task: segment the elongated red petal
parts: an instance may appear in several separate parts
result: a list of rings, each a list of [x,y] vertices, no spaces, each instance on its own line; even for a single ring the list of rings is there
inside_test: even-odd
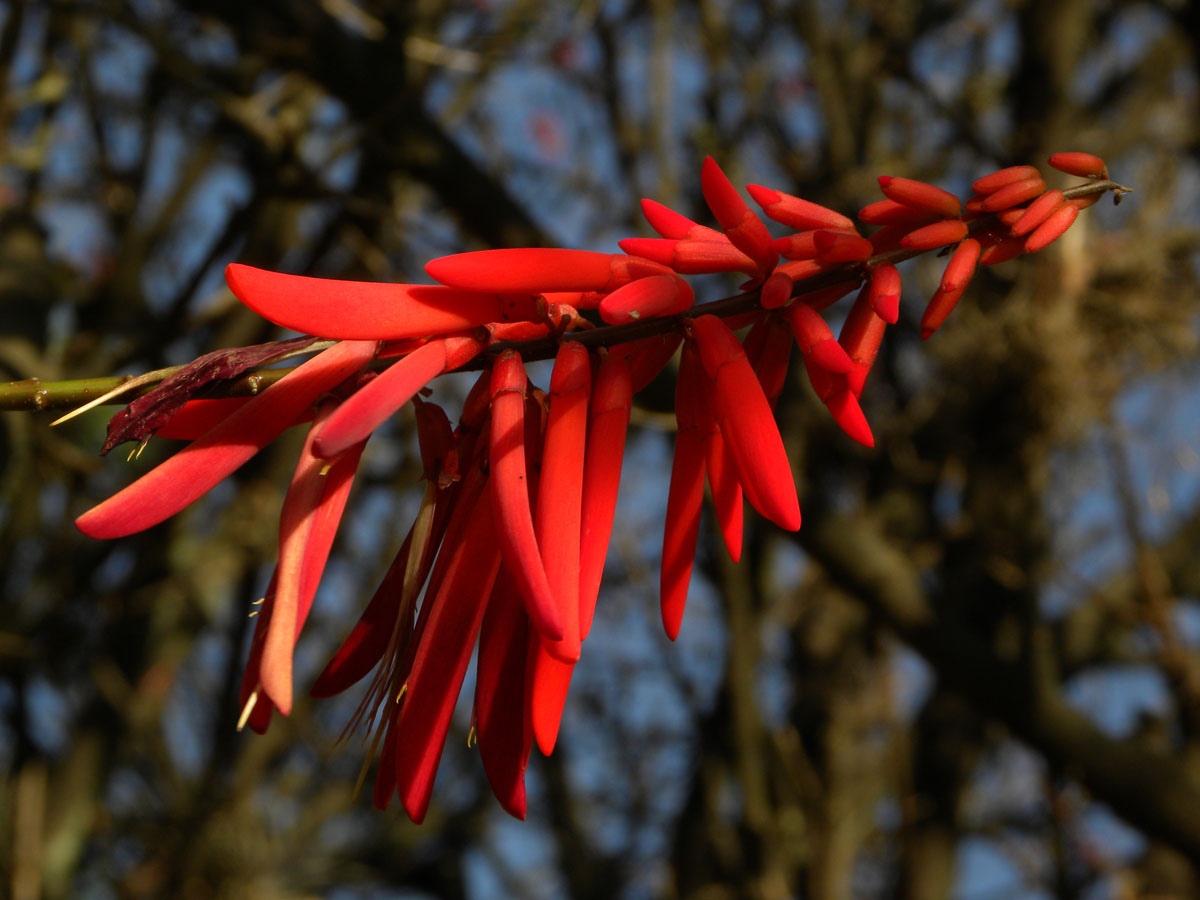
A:
[[[701,170],[701,187],[707,203],[732,243],[754,260],[760,275],[765,277],[774,267],[778,260],[778,253],[774,246],[774,242],[764,224],[739,195],[736,189],[712,157],[706,157]]]
[[[673,641],[678,636],[685,607],[694,559],[699,527],[705,476],[705,460],[701,429],[703,418],[702,396],[691,387],[705,376],[698,355],[691,344],[686,344],[681,359],[676,394],[676,416],[678,424],[667,504],[660,578],[661,610],[664,628],[669,639]]]
[[[547,579],[534,531],[526,469],[524,430],[526,376],[521,358],[515,351],[505,351],[494,363],[491,380],[492,402],[490,454],[491,476],[490,481],[501,548],[506,563],[520,587],[530,617],[540,632],[555,640],[561,640],[565,635],[563,618]]]
[[[980,204],[982,210],[988,212],[998,212],[1024,203],[1036,197],[1044,191],[1046,186],[1044,181],[1039,177],[1035,177],[1011,183],[988,195]]]
[[[870,258],[874,251],[873,246],[870,241],[857,235],[831,231],[818,231],[814,236],[814,241],[818,250],[818,259],[827,264],[864,261]]]
[[[675,239],[688,239],[711,240],[724,238],[721,232],[702,225],[654,200],[642,199],[641,204],[642,212],[654,231],[664,238]]]
[[[854,365],[853,369],[846,375],[849,388],[856,397],[860,397],[867,377],[876,357],[887,323],[873,311],[868,291],[864,289],[856,300],[843,326],[839,340]]]
[[[348,398],[324,424],[316,436],[315,452],[325,458],[331,458],[366,438],[436,376],[462,365],[478,354],[484,345],[476,338],[465,336],[432,340],[395,363]]]
[[[537,638],[525,612],[519,589],[507,569],[502,566],[498,574],[484,616],[480,632],[474,708],[479,750],[486,775],[496,797],[510,815],[524,820],[526,812],[526,796],[524,778],[533,739],[530,716],[526,707],[529,638]]]
[[[765,280],[760,293],[760,305],[765,309],[776,309],[782,307],[790,301],[794,283],[792,278],[788,273],[776,270]]]
[[[450,720],[500,565],[501,555],[495,532],[491,493],[484,490],[474,508],[461,543],[449,548],[454,557],[438,592],[432,600],[431,612],[414,656],[406,694],[396,727],[403,736],[396,749],[397,789],[408,816],[418,825],[425,817]]]
[[[795,282],[800,282],[830,270],[836,264],[816,259],[806,259],[788,261],[778,266],[774,272],[784,274]]]
[[[1037,167],[1022,165],[1002,169],[980,178],[973,182],[972,188],[976,195],[988,195],[1012,183],[1041,177]]]
[[[884,263],[874,268],[871,277],[869,295],[872,308],[887,324],[894,324],[898,321],[899,303],[901,288],[901,281],[899,273],[895,266],[889,263]]]
[[[987,266],[996,265],[1010,260],[1025,252],[1026,238],[1018,236],[1004,239],[985,244],[979,259],[979,264]]]
[[[952,218],[959,216],[962,211],[959,199],[953,194],[929,184],[911,179],[881,175],[878,179],[881,189],[887,198],[909,207],[934,213],[945,217]]]
[[[615,347],[610,352],[625,356],[629,359],[631,367],[631,375],[634,393],[641,391],[653,381],[673,357],[683,339],[679,332],[673,331]]]
[[[819,254],[814,238],[817,232],[810,230],[775,239],[775,246],[780,255],[790,260],[814,259]]]
[[[1024,246],[1026,252],[1038,252],[1060,237],[1075,221],[1079,212],[1078,208],[1069,204],[1063,204],[1029,235]]]
[[[937,217],[939,213],[930,211],[926,209],[917,209],[889,199],[885,199],[871,204],[861,209],[858,215],[859,220],[867,224],[878,225],[906,225],[910,227],[926,223]]]
[[[341,510],[336,508],[337,517],[331,523],[319,513],[326,491],[325,460],[315,455],[313,447],[315,434],[335,407],[332,401],[323,405],[307,437],[281,509],[279,532],[279,560],[276,571],[276,589],[271,601],[270,620],[259,668],[259,679],[265,694],[284,716],[290,713],[292,702],[292,666],[293,650],[317,586],[333,535],[313,535],[317,523],[332,524],[335,533]]]
[[[828,229],[854,232],[855,228],[853,221],[837,212],[815,203],[769,188],[755,184],[749,184],[747,190],[769,218],[798,230]]]
[[[794,337],[787,322],[777,316],[771,316],[759,320],[747,335],[743,345],[748,358],[762,386],[764,394],[772,411],[785,383]]]
[[[735,336],[721,319],[707,314],[695,320],[692,327],[703,364],[713,382],[712,407],[723,437],[735,461],[747,498],[761,514],[786,530],[797,530],[802,522],[790,464],[771,411],[757,378]]]
[[[599,311],[602,319],[609,324],[621,324],[640,319],[679,314],[690,308],[694,301],[694,292],[687,282],[675,276],[650,276],[621,287],[606,296],[599,304]]]
[[[598,369],[591,396],[581,509],[580,572],[580,638],[585,639],[590,631],[614,520],[626,435],[632,404],[632,372],[627,359],[610,353],[603,360]]]
[[[742,550],[744,517],[742,491],[735,465],[715,421],[709,412],[709,421],[702,431],[706,473],[713,499],[714,508],[724,543],[732,561],[739,562]]]
[[[753,275],[757,273],[756,264],[751,258],[726,239],[718,240],[667,240],[648,238],[629,238],[617,242],[627,253],[641,255],[660,263],[681,274],[708,274],[738,271]]]
[[[264,318],[284,327],[329,338],[357,340],[388,340],[444,334],[507,318],[501,299],[493,293],[479,293],[436,286],[344,281],[282,274],[232,263],[226,269],[226,281],[237,298]]]
[[[565,343],[557,354],[552,375],[549,406],[543,449],[535,521],[535,532],[549,586],[558,606],[563,628],[562,641],[542,640],[543,646],[555,657],[565,662],[575,662],[580,654],[580,554],[582,494],[591,375],[589,352],[579,343]]]
[[[1081,152],[1060,152],[1052,155],[1048,160],[1049,164],[1054,168],[1066,173],[1082,177],[1099,178],[1108,178],[1108,171],[1106,165],[1100,157],[1089,153]]]
[[[1042,194],[1029,205],[1011,227],[1011,233],[1015,236],[1023,235],[1032,231],[1044,222],[1064,201],[1064,196],[1061,190],[1050,190]]]
[[[923,314],[921,322],[922,339],[927,340],[943,323],[956,306],[965,292],[966,284],[962,286],[948,289],[943,286],[938,289],[932,297]]]
[[[941,290],[948,292],[965,288],[973,277],[980,255],[982,247],[979,241],[973,238],[968,238],[960,243],[953,254],[944,271],[941,281]]]
[[[829,372],[844,374],[849,373],[853,367],[853,363],[843,347],[838,343],[826,321],[814,310],[805,304],[799,303],[790,305],[783,313],[793,333],[803,356]]]
[[[190,400],[163,425],[154,432],[155,437],[192,441],[197,439],[234,413],[252,399],[251,397],[230,397],[228,398],[203,398]]]
[[[464,253],[438,258],[426,264],[426,272],[437,281],[452,287],[477,291],[520,292],[594,291],[607,292],[638,278],[656,274],[670,274],[663,267],[644,259],[631,259],[623,255],[580,250],[552,248],[513,248]]]
[[[555,658],[546,648],[546,642],[540,639],[532,666],[532,681],[530,697],[530,711],[533,734],[539,749],[545,756],[550,756],[555,746],[571,679],[575,664]]]
[[[331,347],[300,366],[239,409],[199,439],[75,521],[79,530],[90,537],[107,539],[126,536],[156,525],[195,501],[248,460],[300,416],[313,401],[370,362],[378,345],[376,341],[346,341]]]
[[[928,250],[958,242],[965,238],[968,233],[968,227],[966,223],[958,219],[948,219],[924,226],[908,233],[900,242],[901,247],[912,250]]]

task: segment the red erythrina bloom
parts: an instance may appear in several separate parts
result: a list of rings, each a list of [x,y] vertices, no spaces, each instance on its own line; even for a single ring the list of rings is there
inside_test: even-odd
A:
[[[196,500],[290,425],[312,420],[280,513],[278,565],[261,605],[242,686],[243,723],[260,732],[293,705],[293,650],[312,605],[366,440],[396,412],[412,403],[425,485],[418,513],[378,588],[347,638],[312,685],[312,696],[330,696],[371,675],[350,726],[365,724],[379,761],[373,801],[382,808],[397,794],[414,822],[425,817],[449,724],[475,645],[479,645],[473,716],[484,770],[503,809],[520,818],[526,814],[525,772],[534,741],[547,754],[555,747],[575,663],[593,622],[615,511],[633,395],[662,374],[682,344],[675,394],[676,438],[666,511],[660,588],[663,625],[671,640],[679,633],[695,556],[706,478],[724,544],[737,562],[745,529],[743,499],[782,528],[799,528],[801,516],[790,464],[773,416],[795,341],[817,396],[849,437],[869,447],[875,442],[859,401],[888,324],[898,323],[901,277],[895,263],[917,252],[957,243],[921,322],[921,337],[931,336],[958,303],[977,268],[1047,247],[1109,186],[1104,162],[1088,153],[1052,156],[1054,168],[1093,180],[1094,189],[1047,192],[1037,168],[1016,165],[979,178],[967,206],[937,187],[908,179],[881,177],[885,198],[860,210],[860,220],[879,228],[864,238],[849,217],[759,184],[746,188],[768,217],[797,232],[775,240],[711,158],[704,164],[700,184],[720,231],[645,199],[641,209],[660,238],[620,241],[624,254],[550,248],[517,248],[442,256],[426,266],[439,285],[371,284],[292,276],[232,264],[226,277],[236,297],[271,321],[313,336],[210,354],[176,372],[111,426],[108,446],[157,434],[192,440],[193,444],[78,519],[79,529],[94,537],[117,537],[153,526]],[[208,384],[308,348],[320,338],[339,340],[251,399],[196,398]],[[437,376],[469,366],[482,369],[455,425],[439,406],[421,398]],[[680,275],[731,273],[751,275],[740,296],[691,312],[696,294]],[[547,345],[558,348],[548,394],[530,384],[521,352],[544,359]],[[820,312],[860,288],[837,339]]]

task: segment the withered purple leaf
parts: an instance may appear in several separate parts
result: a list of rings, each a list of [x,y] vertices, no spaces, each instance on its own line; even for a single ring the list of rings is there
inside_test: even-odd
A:
[[[309,335],[293,339],[214,351],[199,357],[162,381],[157,387],[135,400],[115,415],[108,423],[108,433],[100,454],[105,455],[116,446],[129,441],[145,441],[170,420],[189,400],[215,383],[235,379],[251,369],[271,362],[314,343],[318,338]]]

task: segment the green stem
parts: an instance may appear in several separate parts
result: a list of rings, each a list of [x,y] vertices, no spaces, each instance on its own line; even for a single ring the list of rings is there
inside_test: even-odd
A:
[[[131,380],[132,375],[48,382],[35,378],[0,385],[0,411],[35,411],[68,409],[82,405]],[[591,348],[608,347],[677,330],[683,326],[684,320],[702,314],[730,317],[756,308],[760,294],[756,289],[694,308],[687,316],[663,317],[614,326],[603,326],[571,333],[571,339]],[[797,283],[797,293],[806,293],[857,277],[862,278],[871,267],[886,262],[897,263],[931,251],[892,250],[875,256],[866,263],[848,264]],[[282,378],[290,368],[259,370],[214,388],[209,396],[252,396]],[[516,349],[528,361],[552,358],[558,350],[558,339],[552,337],[525,342],[503,343],[489,347],[486,355],[464,368],[479,369],[490,364],[490,359],[504,349]],[[1067,189],[1063,194],[1069,199],[1113,191],[1115,202],[1132,189],[1110,181],[1096,181]],[[113,398],[107,403],[124,404],[154,387],[152,381]],[[971,222],[972,233],[993,223],[993,216]],[[158,370],[159,381],[176,371],[179,367]],[[305,352],[322,349],[322,345],[312,345]]]

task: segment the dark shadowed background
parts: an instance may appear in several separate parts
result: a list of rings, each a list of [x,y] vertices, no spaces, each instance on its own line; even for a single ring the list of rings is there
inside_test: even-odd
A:
[[[0,381],[136,373],[279,335],[223,289],[226,262],[365,280],[420,280],[427,258],[468,249],[548,243],[614,251],[616,238],[645,233],[636,202],[650,196],[702,220],[698,166],[711,153],[738,183],[762,182],[850,212],[878,198],[876,175],[919,177],[964,194],[973,176],[1060,150],[1095,151],[1136,194],[1094,207],[1050,250],[982,272],[945,328],[924,345],[915,324],[941,270],[935,258],[906,264],[902,312],[863,394],[878,446],[867,452],[836,430],[796,366],[778,410],[806,513],[799,535],[783,534],[751,514],[744,563],[732,567],[706,527],[684,632],[672,646],[657,621],[657,572],[671,435],[671,371],[641,396],[627,455],[619,517],[595,627],[577,672],[556,756],[531,763],[529,822],[509,820],[490,796],[460,708],[425,826],[351,796],[364,751],[357,739],[334,745],[357,700],[299,706],[264,737],[236,733],[236,691],[252,610],[274,563],[278,513],[300,435],[278,442],[201,503],[151,532],[109,544],[82,539],[71,520],[175,448],[156,439],[137,463],[95,456],[110,408],[51,431],[48,413],[2,413],[0,425],[0,896],[36,898],[763,898],[955,900],[1190,898],[1200,886],[1200,361],[1197,356],[1200,117],[1200,10],[1195,3],[1081,0],[946,2],[438,2],[434,0],[83,0],[0,4]],[[345,635],[412,520],[421,474],[408,417],[375,437],[298,659],[303,684]],[[726,295],[731,283],[697,278],[702,298]],[[454,381],[434,393],[451,408],[463,386]]]

